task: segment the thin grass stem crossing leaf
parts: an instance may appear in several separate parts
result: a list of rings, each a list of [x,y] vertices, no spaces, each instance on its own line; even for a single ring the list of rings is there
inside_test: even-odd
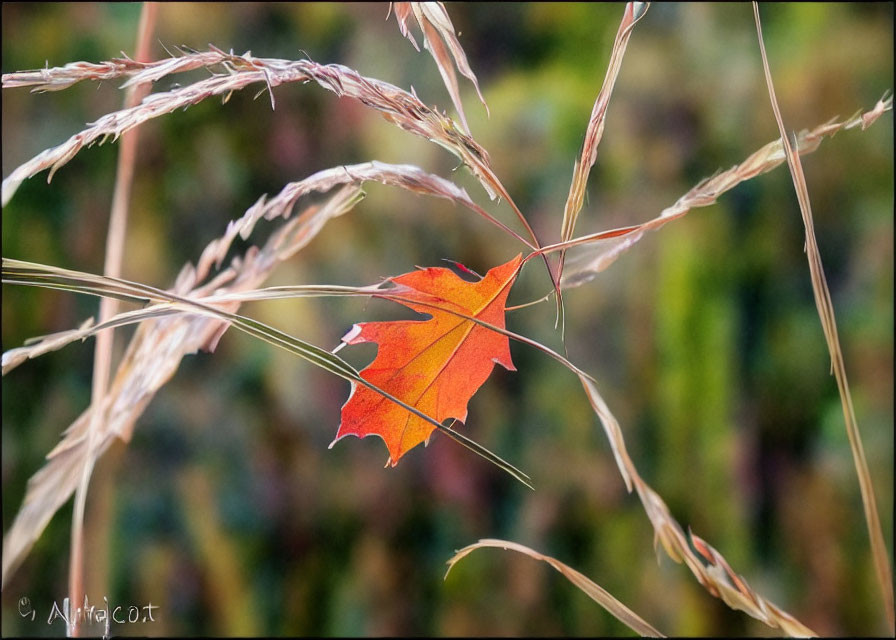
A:
[[[360,374],[364,379],[440,422],[450,418],[466,421],[468,401],[490,375],[496,362],[509,370],[514,370],[507,336],[474,322],[473,318],[502,329],[505,325],[505,309],[507,297],[521,265],[521,255],[493,269],[477,282],[467,282],[447,268],[426,268],[392,278],[393,286],[382,297],[400,296],[399,302],[417,312],[430,315],[430,319],[422,321],[395,321],[358,323],[341,339],[348,344],[371,342],[379,345],[377,356]],[[368,388],[353,383],[351,394],[342,409],[341,422],[334,443],[346,435],[359,436],[378,435],[386,442],[392,466],[409,450],[429,438],[435,426]]]

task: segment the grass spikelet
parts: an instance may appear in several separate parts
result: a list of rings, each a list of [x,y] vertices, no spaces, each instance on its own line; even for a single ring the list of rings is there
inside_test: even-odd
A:
[[[419,51],[417,44],[410,31],[408,21],[410,14],[414,16],[419,27],[423,31],[425,49],[429,50],[437,64],[440,73],[457,111],[465,132],[469,134],[470,130],[464,112],[454,66],[473,83],[480,101],[488,114],[488,107],[479,87],[478,81],[456,36],[453,24],[442,2],[395,2],[392,6],[401,32],[413,45]]]
[[[785,162],[785,153],[780,138],[767,144],[752,154],[741,163],[701,181],[669,207],[665,208],[658,216],[644,223],[580,236],[572,240],[544,246],[539,251],[543,253],[575,249],[570,254],[570,259],[560,281],[562,289],[573,288],[589,281],[613,263],[617,257],[629,249],[648,231],[657,230],[669,222],[683,216],[692,209],[714,205],[720,196],[743,182],[770,171]],[[816,151],[825,137],[831,137],[842,130],[871,126],[883,113],[892,110],[893,104],[892,96],[885,95],[868,112],[861,112],[850,118],[839,122],[831,121],[796,135],[793,147],[801,156]]]
[[[623,16],[614,43],[604,82],[595,101],[586,131],[580,155],[575,162],[573,176],[562,219],[561,240],[566,243],[573,238],[575,225],[584,202],[585,190],[589,174],[596,161],[598,148],[604,131],[606,113],[627,45],[636,24],[646,13],[650,3],[631,2],[626,4]],[[559,272],[561,282],[565,257],[565,250],[561,250]]]

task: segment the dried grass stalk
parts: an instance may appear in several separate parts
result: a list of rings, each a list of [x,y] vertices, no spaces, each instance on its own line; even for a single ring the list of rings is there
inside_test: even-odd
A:
[[[206,52],[197,52],[155,62],[135,61],[122,51],[122,58],[113,58],[107,62],[93,63],[81,61],[69,63],[61,67],[57,67],[8,73],[2,75],[2,88],[11,88],[32,87],[31,92],[38,93],[63,90],[85,80],[97,81],[112,80],[119,78],[140,75],[139,83],[154,82],[169,74],[179,73],[220,64],[222,60],[221,53],[213,50]],[[121,88],[129,87],[132,83],[128,81]]]
[[[228,247],[238,233],[243,239],[248,237],[257,221],[262,218],[272,220],[278,217],[287,217],[298,198],[313,191],[321,192],[327,191],[340,184],[359,184],[369,181],[395,186],[417,193],[441,197],[463,205],[475,212],[531,248],[530,243],[474,203],[464,189],[445,179],[428,173],[413,165],[396,165],[374,161],[360,164],[336,167],[318,172],[303,180],[286,185],[279,194],[269,199],[263,195],[240,219],[229,222],[225,236],[211,244],[205,249],[198,263],[204,266],[212,261],[219,265]]]
[[[100,404],[86,409],[65,432],[62,440],[47,456],[48,462],[29,481],[24,502],[3,541],[2,584],[6,583],[56,511],[71,495],[79,481],[88,453],[89,426],[95,410],[103,416],[95,435],[94,457],[99,457],[116,438],[129,441],[136,421],[159,389],[173,376],[184,356],[202,350],[213,351],[228,323],[208,316],[182,314],[143,322],[132,339],[107,393]],[[208,262],[199,269],[186,264],[171,291],[184,297],[199,298],[212,294],[255,289],[266,279],[275,266],[292,256],[318,232],[324,221],[343,214],[357,202],[361,192],[358,187],[352,185],[341,188],[323,206],[310,208],[275,232],[262,249],[253,246],[241,257],[234,258],[230,267],[199,285],[208,275]],[[221,304],[223,310],[236,311],[239,301]]]
[[[831,367],[837,383],[848,437],[858,478],[875,569],[884,604],[885,613],[892,633],[895,627],[894,608],[893,574],[883,535],[871,478],[860,435],[847,379],[843,354],[840,346],[833,307],[814,231],[814,226],[807,184],[798,153],[787,137],[775,92],[763,38],[758,4],[753,1],[753,7],[765,77],[773,111],[780,132],[786,159],[797,195],[806,235],[805,249],[809,264],[814,297],[831,360]],[[863,129],[871,119],[862,118]]]
[[[480,90],[477,79],[456,36],[454,28],[443,2],[397,2],[390,5],[394,12],[401,32],[412,44],[418,52],[419,48],[409,28],[408,19],[412,14],[423,33],[424,47],[430,52],[436,62],[444,83],[456,108],[465,132],[469,134],[470,130],[464,112],[454,67],[456,65],[459,71],[473,83],[480,101],[488,112],[488,106]]]
[[[586,185],[590,171],[596,161],[598,147],[603,134],[607,107],[620,69],[627,44],[635,25],[646,13],[650,3],[630,2],[625,5],[623,18],[620,24],[614,43],[604,82],[595,101],[586,131],[585,137],[580,157],[576,159],[573,176],[564,210],[561,232],[561,241],[566,242],[573,238],[575,224],[583,205]],[[565,250],[561,250],[559,273],[562,281]]]
[[[490,167],[488,156],[484,149],[458,128],[450,118],[424,105],[416,96],[388,83],[363,76],[353,70],[338,64],[322,65],[309,60],[293,61],[253,57],[250,52],[240,56],[213,48],[208,52],[197,52],[155,63],[116,60],[98,65],[105,69],[103,75],[84,63],[73,63],[57,69],[23,72],[3,75],[3,86],[21,86],[40,77],[36,90],[69,87],[81,73],[81,79],[112,77],[117,73],[131,76],[126,85],[158,80],[166,74],[207,66],[223,65],[227,72],[183,87],[152,94],[135,107],[107,114],[62,144],[46,150],[14,170],[2,183],[2,204],[7,204],[22,181],[44,170],[50,169],[50,177],[84,147],[111,138],[115,140],[124,132],[148,120],[192,105],[212,96],[226,96],[251,84],[263,82],[269,91],[284,83],[313,81],[338,95],[355,99],[376,110],[398,127],[436,143],[454,153],[476,175],[491,198],[501,197],[513,202]]]
[[[549,564],[587,595],[603,607],[618,620],[643,637],[666,637],[604,589],[581,573],[552,557],[544,555],[526,546],[512,542],[494,539],[483,539],[458,551],[447,563],[449,565],[446,576],[457,562],[474,550],[487,547],[500,548],[507,550],[513,550]]]
[[[133,179],[138,141],[138,129],[123,134],[118,157],[105,253],[104,274],[113,277],[120,275],[124,249],[131,188]],[[100,428],[102,416],[98,411],[92,415],[84,466],[76,492],[72,520],[69,583],[69,602],[81,602],[84,591],[84,522],[87,492],[95,461],[95,434]],[[94,353],[91,405],[101,405],[107,388],[112,364],[113,330],[100,332],[97,336]],[[144,2],[138,27],[136,54],[137,59],[148,59],[159,6],[152,2]],[[125,108],[134,107],[150,92],[149,82],[130,86],[126,92],[124,103]],[[118,301],[111,298],[104,298],[100,301],[99,318],[101,322],[116,314]],[[81,621],[77,617],[67,622],[69,635],[79,636]]]
[[[578,375],[593,381],[590,376],[565,358],[548,347],[529,338],[444,306],[444,301],[437,297],[425,302],[416,297],[412,300],[403,295],[407,292],[399,287],[382,288],[390,283],[389,279],[374,285],[359,287],[336,285],[294,285],[235,291],[216,291],[206,296],[174,299],[165,292],[157,292],[140,284],[33,263],[3,258],[3,282],[45,287],[106,296],[119,297],[128,301],[151,305],[140,309],[121,313],[96,326],[90,318],[78,328],[28,340],[25,346],[9,350],[3,354],[3,362],[8,371],[25,361],[58,349],[78,340],[83,340],[105,329],[142,322],[149,319],[181,314],[196,314],[201,307],[213,308],[221,303],[243,302],[301,297],[342,296],[371,296],[405,304],[411,302],[455,315],[542,351]],[[58,278],[49,283],[45,276],[63,276],[65,284]]]
[[[680,218],[694,208],[709,206],[715,203],[719,196],[741,183],[773,169],[784,162],[786,157],[780,138],[769,143],[752,154],[743,162],[700,182],[655,218],[644,223],[582,236],[569,241],[543,247],[540,251],[544,253],[573,248],[560,282],[562,289],[575,287],[589,281],[637,242],[645,232],[655,230],[673,220]],[[796,137],[794,147],[801,154],[811,153],[817,149],[825,137],[831,137],[839,131],[860,127],[864,130],[893,107],[892,95],[884,95],[870,111],[858,113],[846,120],[838,122],[832,120],[809,131],[803,130]]]
[[[669,556],[677,563],[684,562],[702,585],[714,596],[720,598],[731,608],[740,610],[774,628],[778,628],[788,635],[798,637],[815,636],[813,632],[791,615],[765,599],[751,588],[744,579],[733,571],[723,557],[700,538],[690,533],[690,540],[696,549],[701,550],[701,557],[695,553],[681,527],[673,517],[662,499],[639,475],[626,449],[620,426],[601,396],[592,380],[579,375],[580,380],[594,410],[601,422],[607,435],[621,474],[629,490],[635,489],[655,531],[655,543],[658,539]]]

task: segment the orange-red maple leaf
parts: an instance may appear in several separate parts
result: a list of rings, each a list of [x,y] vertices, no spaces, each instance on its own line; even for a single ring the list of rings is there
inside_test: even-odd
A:
[[[466,421],[468,401],[489,376],[496,362],[513,371],[508,337],[458,314],[464,315],[501,328],[505,326],[504,312],[508,293],[517,275],[521,259],[519,255],[507,263],[492,269],[478,282],[467,282],[446,268],[428,268],[390,278],[395,287],[381,294],[418,312],[430,315],[430,320],[357,323],[342,339],[347,345],[373,341],[379,345],[377,356],[360,374],[364,379],[441,423],[448,418]],[[334,443],[346,435],[379,435],[385,441],[393,467],[403,454],[429,437],[435,426],[367,387],[353,383],[349,399],[342,408],[340,425]]]

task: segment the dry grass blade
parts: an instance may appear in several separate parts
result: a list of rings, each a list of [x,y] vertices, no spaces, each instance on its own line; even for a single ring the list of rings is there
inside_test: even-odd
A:
[[[2,354],[3,376],[26,361],[62,348],[76,341],[82,341],[104,330],[142,322],[151,319],[194,312],[174,303],[159,303],[145,308],[119,313],[99,324],[94,324],[93,318],[88,318],[79,328],[28,339],[24,346],[11,349]],[[310,296],[373,295],[374,289],[332,286],[328,287],[311,285],[290,287],[273,287],[242,292],[217,293],[197,299],[196,302],[207,305],[227,303]],[[87,292],[131,302],[144,303],[148,301],[147,297],[127,294],[97,285],[93,287],[80,286],[67,289],[73,292]],[[34,279],[27,282],[16,280],[18,284],[42,285],[41,280]],[[4,283],[14,282],[4,279]]]
[[[354,287],[334,285],[297,285],[269,287],[250,290],[216,292],[190,300],[203,305],[218,305],[222,303],[245,302],[303,297],[338,296],[369,296],[401,303],[411,302],[417,305],[440,310],[473,322],[541,351],[559,362],[582,378],[593,381],[593,378],[561,355],[539,342],[445,306],[439,298],[433,298],[431,302],[403,297],[397,288],[383,289],[381,284],[364,287]],[[148,319],[173,315],[196,313],[191,307],[175,303],[163,302],[137,310],[120,313],[99,325],[94,325],[91,317],[78,328],[27,340],[25,346],[12,349],[3,353],[3,375],[23,362],[61,348],[76,341],[85,339],[104,329],[142,322]],[[79,293],[87,293],[117,298],[129,302],[145,304],[158,298],[133,288],[126,288],[94,276],[90,284],[85,280],[69,286],[58,280],[53,282],[53,288]],[[4,259],[4,282],[40,286],[48,286],[46,279],[25,276],[15,271],[18,265],[37,266],[49,271],[51,267]]]
[[[456,563],[476,549],[489,547],[513,550],[549,564],[588,596],[603,607],[618,620],[643,637],[666,637],[645,621],[608,592],[581,573],[552,557],[543,555],[526,546],[512,542],[494,539],[483,539],[458,551],[448,562],[449,566],[446,575],[453,568]]]
[[[720,598],[730,607],[744,612],[774,628],[778,628],[790,636],[803,637],[815,635],[810,629],[751,589],[743,578],[735,573],[719,554],[702,540],[691,534],[691,541],[696,548],[712,550],[711,555],[703,554],[704,561],[694,552],[680,525],[672,516],[662,498],[640,477],[626,449],[620,426],[591,380],[580,375],[580,380],[592,406],[602,423],[610,443],[620,471],[630,491],[633,487],[637,492],[655,532],[655,539],[660,541],[667,553],[674,561],[686,564],[701,584],[713,595]]]
[[[456,36],[454,27],[442,2],[398,2],[393,4],[395,15],[401,32],[413,45],[419,51],[417,44],[408,26],[408,18],[413,14],[424,36],[424,46],[431,54],[436,62],[444,83],[451,97],[466,132],[470,131],[464,112],[454,67],[455,64],[459,71],[473,83],[481,102],[488,113],[488,107],[479,87],[477,79]]]
[[[710,206],[724,193],[745,181],[767,172],[784,163],[786,158],[781,139],[776,139],[758,150],[741,163],[702,181],[653,219],[641,224],[585,235],[568,241],[542,247],[539,252],[545,253],[570,249],[569,258],[560,282],[561,288],[566,289],[576,287],[589,281],[638,241],[645,232],[655,230],[669,222],[681,217],[694,208]],[[804,130],[797,135],[794,147],[801,155],[815,151],[825,137],[831,137],[839,131],[860,127],[864,130],[873,123],[884,113],[892,110],[893,103],[892,96],[884,95],[872,109],[840,122],[833,121],[820,125],[809,131]]]
[[[873,487],[856,419],[838,335],[833,307],[815,235],[807,184],[798,153],[788,140],[775,92],[763,39],[758,4],[754,1],[753,6],[764,72],[773,111],[782,139],[786,158],[796,192],[806,232],[805,250],[807,254],[814,296],[831,360],[831,367],[837,383],[848,437],[859,482],[865,516],[875,568],[891,633],[895,630],[893,576],[889,558],[884,540]],[[863,128],[867,126],[863,117]]]
[[[62,442],[47,455],[47,463],[29,481],[24,502],[3,541],[2,584],[6,584],[11,574],[24,558],[55,512],[73,493],[88,455],[87,432],[93,411],[97,410],[105,416],[95,437],[94,457],[99,457],[115,439],[129,440],[135,423],[155,394],[175,373],[183,357],[199,350],[213,350],[227,326],[221,319],[195,315],[181,315],[143,322],[132,339],[100,407],[89,407],[66,429]],[[360,197],[360,188],[349,186],[339,190],[322,206],[309,209],[274,233],[263,248],[250,248],[244,256],[235,258],[229,267],[200,286],[196,284],[208,276],[207,266],[199,270],[188,264],[182,270],[172,291],[178,294],[201,298],[213,292],[221,293],[255,289],[281,261],[290,257],[309,240],[320,226],[319,221],[340,215],[352,207]],[[232,301],[223,308],[235,310],[240,304]]]
[[[262,72],[252,72],[242,75],[215,76],[180,89],[149,95],[139,105],[105,115],[60,145],[47,149],[14,170],[2,182],[2,203],[5,207],[22,181],[46,169],[50,170],[48,181],[52,178],[54,172],[74,157],[81,149],[98,141],[102,144],[109,137],[116,139],[123,133],[148,120],[197,103],[213,95],[226,95],[249,84],[266,80]]]
[[[389,12],[394,12],[401,34],[409,40],[417,51],[420,51],[419,47],[409,28],[408,20],[413,13],[412,3],[408,2],[390,2]],[[387,21],[390,14],[387,13]]]
[[[604,82],[595,101],[586,132],[580,156],[575,163],[573,176],[568,197],[565,205],[560,239],[565,242],[573,238],[575,224],[583,205],[586,185],[590,171],[596,161],[597,153],[604,129],[606,112],[628,42],[635,25],[646,13],[650,3],[630,2],[625,5],[623,18],[620,24],[614,43]],[[562,281],[565,250],[560,255],[559,272]]]

